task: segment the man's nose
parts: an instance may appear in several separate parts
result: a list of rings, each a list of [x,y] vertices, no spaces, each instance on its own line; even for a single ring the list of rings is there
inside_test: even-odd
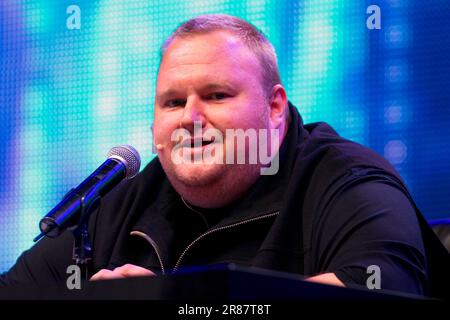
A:
[[[204,112],[204,107],[200,99],[196,97],[192,97],[187,99],[182,117],[180,121],[180,127],[189,130],[187,131],[193,132],[194,128],[194,123],[201,123],[202,128],[206,126],[206,118]]]

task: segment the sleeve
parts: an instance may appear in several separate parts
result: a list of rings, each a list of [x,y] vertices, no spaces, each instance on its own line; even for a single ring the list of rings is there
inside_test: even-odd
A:
[[[427,276],[426,257],[420,229],[415,210],[406,195],[395,187],[382,181],[373,180],[355,184],[329,199],[313,225],[313,250],[316,254],[316,268],[317,273],[333,272],[344,284],[349,285],[353,284],[367,286],[370,277],[374,272],[373,265],[380,271],[379,276],[381,289],[395,290],[417,294],[424,294],[426,290]]]
[[[0,287],[20,286],[42,286],[51,284],[56,285],[64,285],[67,277],[66,271],[69,265],[75,264],[72,259],[73,237],[70,232],[65,232],[56,239],[52,239],[45,237],[28,250],[22,253],[10,270],[0,275]]]

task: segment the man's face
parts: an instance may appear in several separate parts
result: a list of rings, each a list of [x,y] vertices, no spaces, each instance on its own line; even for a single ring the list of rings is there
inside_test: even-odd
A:
[[[187,130],[194,138],[194,122],[201,123],[203,133],[208,129],[220,130],[224,138],[221,148],[226,152],[227,146],[232,145],[226,135],[226,129],[252,129],[269,128],[268,111],[268,102],[261,84],[261,72],[258,60],[239,38],[226,31],[215,31],[210,33],[193,35],[183,38],[176,38],[170,45],[164,56],[160,66],[157,82],[153,133],[155,143],[165,147],[157,152],[163,168],[174,186],[193,187],[205,187],[232,181],[239,181],[239,176],[246,173],[257,172],[258,168],[251,164],[238,165],[234,164],[221,164],[189,163],[175,164],[171,157],[172,149],[180,142],[170,140],[172,133],[180,127]],[[189,148],[183,151],[194,153],[203,151],[203,147]]]

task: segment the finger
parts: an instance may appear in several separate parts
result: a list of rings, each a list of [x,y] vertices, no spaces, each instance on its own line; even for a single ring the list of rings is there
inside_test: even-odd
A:
[[[130,264],[127,264],[122,266],[115,269],[113,271],[118,273],[124,277],[132,277],[151,276],[155,276],[155,273],[147,269],[143,268],[142,267]]]
[[[102,269],[91,277],[90,280],[91,281],[103,280],[112,279],[123,278],[123,277],[120,273],[116,273],[113,271],[106,269]]]

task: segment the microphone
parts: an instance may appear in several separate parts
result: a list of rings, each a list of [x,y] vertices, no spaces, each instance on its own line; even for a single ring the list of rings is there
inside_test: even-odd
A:
[[[65,229],[77,226],[80,219],[84,218],[79,216],[85,208],[89,209],[96,204],[97,200],[105,195],[124,179],[132,178],[139,172],[140,166],[140,156],[136,149],[128,145],[122,145],[112,148],[108,153],[107,160],[102,164],[88,177],[79,185],[70,191],[45,217],[40,220],[39,226],[41,233],[32,241],[36,242],[44,236],[54,238],[60,235]]]

